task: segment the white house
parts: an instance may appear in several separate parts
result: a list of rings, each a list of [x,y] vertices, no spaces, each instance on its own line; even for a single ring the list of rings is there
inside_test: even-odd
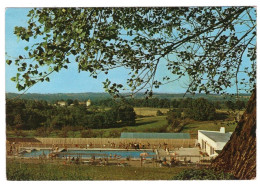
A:
[[[232,132],[225,132],[225,127],[221,127],[220,130],[221,131],[212,131],[202,130],[198,130],[198,142],[200,145],[202,151],[206,152],[209,156],[213,156],[218,154],[229,140],[232,134]]]
[[[60,106],[65,106],[66,104],[66,102],[64,101],[59,101],[56,103]]]
[[[91,104],[91,100],[89,98],[87,102],[86,101],[86,105],[88,108]]]

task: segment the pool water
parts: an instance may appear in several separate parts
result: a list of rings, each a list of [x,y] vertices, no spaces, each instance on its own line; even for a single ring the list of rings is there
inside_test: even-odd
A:
[[[155,154],[154,152],[150,151],[146,151],[138,150],[134,151],[116,150],[68,150],[68,151],[60,153],[59,157],[64,157],[68,156],[75,157],[81,157],[86,158],[94,156],[97,157],[110,157],[114,158],[117,157],[124,158],[128,157],[133,158],[140,158],[140,154],[145,152],[148,153],[149,156],[145,157],[148,158],[152,158]]]
[[[22,156],[25,157],[37,157],[45,155],[47,156],[50,152],[51,154],[51,150],[49,149],[43,149],[39,150],[34,150],[31,152],[27,153],[23,153]]]
[[[73,157],[90,158],[93,156],[95,156],[97,158],[101,157],[124,158],[128,157],[133,158],[140,158],[140,154],[146,152],[150,156],[146,156],[146,158],[150,158],[155,157],[155,153],[151,151],[133,150],[135,151],[117,150],[67,150],[69,151],[64,151],[59,153],[59,157]],[[25,153],[21,155],[24,157],[37,157],[45,155],[49,155],[47,154],[51,153],[51,150],[46,149],[42,149],[40,150],[35,150],[29,153]]]

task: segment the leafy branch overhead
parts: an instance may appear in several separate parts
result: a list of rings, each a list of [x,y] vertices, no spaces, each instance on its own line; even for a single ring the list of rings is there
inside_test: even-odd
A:
[[[15,27],[14,33],[21,39],[35,44],[24,48],[28,56],[19,56],[14,60],[7,58],[6,63],[10,65],[13,63],[18,66],[17,76],[11,79],[17,83],[18,90],[25,90],[40,81],[50,81],[48,76],[53,72],[58,72],[63,68],[67,69],[71,62],[77,62],[79,71],[88,71],[95,79],[101,72],[107,74],[113,69],[123,67],[129,72],[129,79],[127,79],[127,88],[120,84],[113,83],[108,79],[103,83],[106,91],[118,97],[120,90],[130,90],[134,93],[146,88],[146,94],[152,95],[152,89],[177,80],[188,75],[190,79],[187,90],[188,93],[199,92],[211,92],[222,93],[229,87],[235,84],[238,90],[244,86],[252,90],[255,84],[256,74],[256,10],[252,7],[172,7],[168,8],[53,8],[31,9],[28,14],[29,19],[27,27]],[[162,62],[166,62],[167,68],[173,75],[164,77],[160,80],[156,78],[156,72],[158,67]],[[247,74],[248,79],[238,79],[241,73]],[[34,43],[39,37],[41,41]]]

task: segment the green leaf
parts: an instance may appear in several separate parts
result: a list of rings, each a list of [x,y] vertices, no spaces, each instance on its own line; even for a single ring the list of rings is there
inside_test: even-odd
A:
[[[27,45],[24,49],[27,51],[29,48]]]
[[[16,81],[16,77],[12,77],[11,80],[12,81]]]
[[[45,81],[49,82],[50,80],[48,76],[47,78],[46,76]]]
[[[12,60],[6,60],[6,62],[9,66],[12,62]]]

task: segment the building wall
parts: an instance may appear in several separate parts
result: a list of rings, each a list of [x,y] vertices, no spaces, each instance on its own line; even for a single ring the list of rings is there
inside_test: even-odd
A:
[[[66,102],[58,102],[57,104],[60,106],[65,106],[66,104]]]
[[[228,142],[217,142],[217,150],[222,150],[226,144]]]
[[[198,143],[200,144],[200,148],[203,149],[201,150],[209,154],[210,155],[214,154],[214,150],[217,150],[218,146],[217,143],[206,136],[199,131],[198,132]]]
[[[226,143],[227,142],[216,142],[206,136],[199,131],[198,132],[198,143],[200,144],[200,148],[208,154],[210,155],[215,154],[214,150],[222,150]],[[216,131],[211,131],[214,132]],[[208,132],[210,132],[209,130]]]
[[[91,101],[89,99],[86,103],[86,105],[88,108],[91,104]]]

